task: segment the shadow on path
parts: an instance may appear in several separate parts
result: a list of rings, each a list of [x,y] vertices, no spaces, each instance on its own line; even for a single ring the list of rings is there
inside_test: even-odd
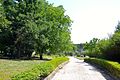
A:
[[[83,61],[80,62],[76,61],[78,62],[74,62],[80,65],[83,64],[83,66],[85,66],[89,67],[89,70],[95,72],[100,72],[101,74],[102,75],[103,75],[106,80],[117,80],[112,77],[114,76],[109,75],[108,72],[109,71],[107,71],[101,67],[90,64]],[[91,68],[91,66],[92,66],[92,67]]]
[[[108,74],[107,75],[105,71],[98,68],[92,65],[87,63],[82,60],[77,59],[73,57],[68,57],[70,58],[69,63],[65,65],[62,69],[59,70],[51,80],[116,80],[114,79],[110,76]]]

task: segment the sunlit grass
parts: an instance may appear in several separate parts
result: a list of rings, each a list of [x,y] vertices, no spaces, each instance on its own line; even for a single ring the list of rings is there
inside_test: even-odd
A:
[[[41,60],[8,60],[0,59],[0,80],[10,80],[10,77],[14,75],[15,74],[17,74],[24,71],[28,70],[32,68],[36,65],[42,62],[45,62]]]
[[[44,59],[53,59],[61,56],[57,55],[44,55]]]
[[[84,60],[86,58],[82,57],[76,57],[77,59]]]

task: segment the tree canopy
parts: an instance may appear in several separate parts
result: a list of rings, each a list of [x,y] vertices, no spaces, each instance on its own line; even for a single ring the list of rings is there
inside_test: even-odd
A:
[[[68,51],[73,49],[71,40],[70,39],[71,29],[71,25],[72,21],[68,15],[65,15],[65,10],[62,5],[55,7],[54,8],[53,4],[49,4],[47,1],[43,0],[3,0],[5,1],[1,1],[0,10],[0,49],[1,53],[4,53],[4,55],[8,55],[12,57],[13,58],[19,58],[23,56],[29,57],[29,59],[34,51],[39,54],[41,55],[40,59],[41,58],[42,60],[42,55],[44,53],[50,52],[51,53],[56,53],[61,52]]]
[[[84,47],[86,55],[88,55],[92,57],[96,57],[103,58],[116,61],[120,62],[120,22],[118,22],[118,26],[117,24],[116,29],[113,35],[112,35],[107,39],[95,40],[95,38],[92,39],[89,43],[87,42]]]

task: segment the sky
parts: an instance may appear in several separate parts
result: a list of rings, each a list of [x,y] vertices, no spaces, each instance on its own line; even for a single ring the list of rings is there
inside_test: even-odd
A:
[[[93,38],[97,38],[101,39],[108,38],[108,35],[110,35],[114,33],[116,25],[117,25],[119,20],[120,20],[120,0],[46,0],[50,3],[54,3],[54,6],[64,5],[63,6],[66,11],[65,14],[69,16],[73,20],[71,33],[71,39],[75,45],[76,44],[83,43],[87,41],[88,42]]]

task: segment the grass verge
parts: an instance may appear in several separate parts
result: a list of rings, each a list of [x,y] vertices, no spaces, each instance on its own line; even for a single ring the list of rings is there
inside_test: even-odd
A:
[[[55,70],[56,67],[62,63],[70,59],[66,57],[61,57],[59,58],[55,58],[52,60],[47,62],[41,63],[38,65],[34,66],[34,68],[32,68],[32,69],[21,73],[13,76],[12,79],[13,80],[38,80],[39,79],[40,80],[44,78],[50,74],[53,70]]]
[[[76,57],[77,59],[84,60],[86,58],[84,57]]]

